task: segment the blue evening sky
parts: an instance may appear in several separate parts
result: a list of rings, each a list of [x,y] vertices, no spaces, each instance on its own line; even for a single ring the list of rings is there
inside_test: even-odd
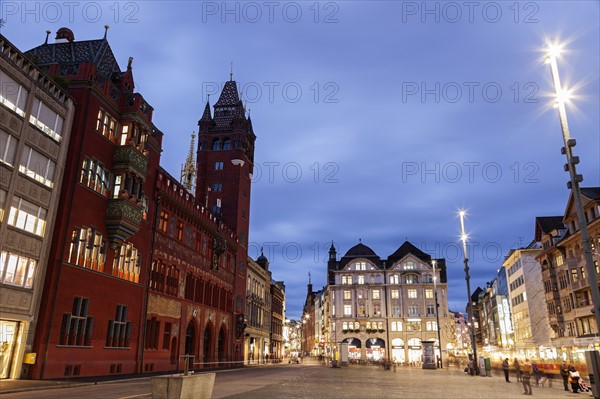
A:
[[[154,122],[165,134],[161,165],[177,177],[187,152],[191,133],[196,130],[208,93],[213,105],[233,63],[233,76],[246,99],[257,137],[251,211],[250,255],[256,259],[263,245],[275,279],[286,281],[288,318],[300,317],[310,271],[315,290],[325,285],[327,249],[333,239],[340,257],[361,239],[384,259],[407,239],[432,256],[447,259],[450,308],[463,311],[467,300],[460,246],[458,208],[467,208],[466,228],[471,237],[470,262],[473,289],[493,279],[508,251],[532,241],[535,216],[562,215],[568,198],[561,133],[557,112],[552,108],[553,92],[549,66],[543,63],[546,40],[562,39],[566,44],[559,66],[564,85],[576,89],[567,111],[585,186],[600,186],[599,1],[462,2],[410,1],[253,2],[145,1],[22,2],[1,0],[0,11],[6,22],[1,32],[24,51],[43,43],[46,31],[66,26],[73,30],[76,40],[100,39],[109,23],[108,39],[122,69],[131,55],[137,89],[154,108]]]

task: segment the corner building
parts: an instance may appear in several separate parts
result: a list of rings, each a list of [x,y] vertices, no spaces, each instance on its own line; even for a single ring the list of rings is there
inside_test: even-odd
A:
[[[36,360],[31,356],[38,311],[41,301],[52,236],[52,228],[58,209],[58,204],[74,109],[74,102],[67,92],[38,68],[11,43],[0,34],[0,378],[20,378],[30,364]]]
[[[335,345],[348,342],[350,362],[375,362],[387,360],[402,364],[420,364],[422,360],[422,340],[432,340],[439,356],[438,328],[435,311],[434,277],[432,261],[436,261],[436,278],[442,341],[454,328],[453,315],[448,312],[446,267],[444,259],[433,259],[409,242],[405,242],[384,261],[372,249],[361,243],[354,246],[337,262],[333,244],[329,252],[328,275],[330,297],[331,337]],[[442,348],[446,348],[448,343],[442,342]]]
[[[33,350],[38,356],[29,371],[29,378],[43,379],[142,372],[144,310],[155,213],[154,188],[161,150],[162,134],[152,123],[153,108],[135,89],[131,57],[123,71],[118,64],[105,34],[103,39],[76,41],[73,32],[65,27],[57,31],[55,43],[47,42],[25,53],[48,74],[64,85],[76,104],[59,205],[48,263]]]

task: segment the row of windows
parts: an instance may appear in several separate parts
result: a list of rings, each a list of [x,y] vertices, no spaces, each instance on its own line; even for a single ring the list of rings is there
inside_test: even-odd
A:
[[[2,71],[0,71],[0,103],[20,116],[24,118],[27,99],[29,93],[27,89]]]
[[[21,155],[19,166],[19,171],[23,174],[51,188],[54,186],[54,182],[56,169],[56,163],[44,155],[26,145]],[[18,140],[6,132],[0,129],[0,162],[12,167],[14,166]]]
[[[17,196],[13,196],[11,207],[7,223],[12,226],[38,236],[43,237],[44,235],[46,224],[47,210],[37,205]]]
[[[158,224],[158,230],[184,243],[189,247],[193,248],[204,257],[208,259],[212,259],[214,242],[210,237],[204,235],[183,220],[178,218],[173,214],[163,208],[160,212]],[[230,253],[225,253],[217,259],[217,264],[212,266],[216,268],[222,267],[228,270],[232,270],[232,265],[233,259]]]
[[[520,294],[513,298],[512,298],[511,302],[513,307],[525,301],[526,300],[526,296],[524,291],[523,293]]]
[[[64,119],[59,114],[55,112],[44,103],[36,97],[34,100],[30,117],[30,123],[39,128],[40,130],[59,143],[62,138],[62,134]]]
[[[115,250],[115,257],[113,262],[112,275],[120,278],[126,280],[137,283],[139,282],[141,259],[141,255],[137,249],[130,243],[125,242]]]
[[[124,124],[121,129],[117,120],[103,109],[99,109],[97,117],[96,130],[111,141],[120,145],[133,145],[141,150],[145,150],[148,137],[148,132],[136,123]]]
[[[420,317],[420,310],[419,305],[408,305],[408,317]],[[353,305],[345,304],[343,307],[343,316],[353,316]],[[426,316],[431,317],[435,315],[435,307],[432,303],[426,306]],[[374,316],[381,316],[381,309],[379,304],[373,304],[372,308]],[[400,317],[400,306],[392,306],[392,317]],[[367,316],[364,306],[358,305],[358,311],[357,316]],[[335,310],[335,305],[332,305],[332,314],[336,315]]]
[[[517,278],[517,279],[510,283],[510,290],[512,291],[524,284],[524,277],[522,274],[521,276]]]
[[[407,294],[408,298],[414,299],[418,298],[418,289],[412,288],[407,290]],[[426,288],[428,289],[424,289],[424,295],[426,299],[434,299],[434,293],[433,289]],[[343,290],[343,300],[352,300],[352,291],[348,290]],[[391,299],[399,299],[400,295],[398,289],[391,289]],[[381,299],[380,294],[380,290],[371,290],[372,295],[372,299]],[[358,292],[357,295],[358,299],[363,299],[363,295],[362,292]]]
[[[59,339],[59,345],[70,346],[77,346],[90,347],[93,334],[94,322],[94,317],[89,315],[90,302],[89,298],[79,297],[74,297],[72,310],[63,314]],[[132,331],[132,322],[127,320],[128,312],[128,305],[117,304],[115,312],[115,317],[108,321],[105,343],[105,347],[112,348],[129,348]]]
[[[26,288],[32,288],[37,264],[36,260],[6,251],[2,251],[0,254],[0,283]]]
[[[61,141],[64,119],[59,114],[54,111],[38,98],[34,97],[31,113],[29,121],[47,135],[59,143]],[[10,77],[4,73],[0,73],[0,103],[20,116],[24,118],[27,99],[29,93],[26,89]]]
[[[174,296],[178,296],[179,276],[179,269],[174,266],[168,266],[159,261],[153,261],[151,266],[150,281],[149,285],[152,290]]]
[[[104,271],[106,256],[108,245],[107,241],[100,232],[93,227],[75,227],[72,233],[71,240],[69,249],[68,262],[86,268],[102,272]],[[119,278],[138,283],[139,279],[141,260],[141,256],[132,243],[122,243],[115,251],[112,270],[112,275]]]
[[[393,275],[389,277],[390,284],[400,284],[400,282],[407,284],[419,284],[419,276],[411,274],[404,276]],[[364,275],[358,275],[355,280],[354,275],[342,275],[341,285],[351,285],[355,283],[362,285],[367,283]],[[433,283],[433,276],[428,274],[422,276],[422,283]],[[380,283],[378,276],[370,276],[370,284],[376,284]]]
[[[343,321],[342,324],[342,331],[360,331],[362,325],[358,322],[347,322]],[[369,322],[371,321],[365,323],[365,327],[366,331],[384,331],[384,323],[380,321],[378,322]],[[411,332],[418,331],[422,331],[422,323],[418,321],[408,321],[406,324],[406,330]],[[396,332],[403,332],[403,321],[391,321],[391,331]],[[424,323],[426,331],[437,331],[438,327],[437,322],[433,321],[428,321]]]
[[[191,274],[186,275],[184,298],[188,300],[225,311],[232,311],[233,304],[232,297],[232,293],[224,289]]]
[[[102,234],[92,227],[76,227],[72,233],[71,242],[69,252],[68,262],[74,264],[90,269],[102,272],[105,264],[107,248],[108,245]]]
[[[521,268],[521,261],[519,260],[517,260],[517,262],[509,268],[507,272],[509,277]]]

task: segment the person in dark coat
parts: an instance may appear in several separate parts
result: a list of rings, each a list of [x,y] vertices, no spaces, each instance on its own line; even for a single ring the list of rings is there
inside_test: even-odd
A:
[[[518,358],[514,358],[513,366],[516,373],[517,382],[520,382],[521,380],[521,370],[519,362],[517,359]]]
[[[504,358],[506,359],[502,362],[502,366],[506,382],[510,382],[509,377],[509,360],[508,358]]]
[[[575,368],[572,364],[569,368],[569,381],[570,381],[573,392],[574,393],[578,393],[580,387],[579,384],[580,376],[578,370],[577,372]]]
[[[566,362],[562,361],[560,368],[560,374],[563,380],[564,389],[565,391],[569,391],[568,385],[569,373],[569,369]]]

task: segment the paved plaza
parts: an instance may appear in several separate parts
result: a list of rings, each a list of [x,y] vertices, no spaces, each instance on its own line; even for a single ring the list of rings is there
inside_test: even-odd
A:
[[[218,371],[212,399],[229,398],[235,399],[296,398],[407,398],[523,398],[523,386],[518,382],[506,383],[500,372],[494,372],[493,377],[470,376],[456,368],[431,370],[409,367],[398,367],[396,372],[382,370],[373,366],[357,366],[334,368],[316,363],[297,365],[255,366],[236,370]],[[150,378],[144,377],[124,381],[100,382],[31,382],[23,381],[19,384],[6,381],[0,383],[0,393],[3,399],[16,399],[33,398],[40,399],[59,398],[63,399],[76,398],[116,398],[121,399],[150,398]],[[562,384],[554,383],[552,387],[533,388],[533,396],[543,398],[588,398],[593,396],[589,393],[575,394],[563,391]],[[35,389],[35,391],[7,392],[27,388]],[[70,388],[59,388],[66,384],[71,384]]]

